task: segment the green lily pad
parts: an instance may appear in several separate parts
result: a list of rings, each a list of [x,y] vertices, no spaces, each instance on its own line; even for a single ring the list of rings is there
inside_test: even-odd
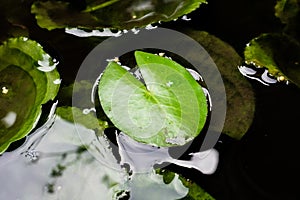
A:
[[[228,44],[216,37],[204,31],[199,31],[189,30],[184,32],[202,45],[212,58],[217,66],[220,72],[225,86],[227,103],[227,107],[225,123],[223,129],[222,133],[226,134],[233,138],[237,139],[241,139],[247,131],[252,123],[254,115],[255,107],[255,99],[251,84],[247,80],[244,76],[240,74],[238,68],[242,63],[242,59],[232,47]],[[199,56],[196,54],[191,56]]]
[[[89,0],[79,6],[72,2],[58,1],[48,1],[44,2],[40,1],[36,1],[32,6],[31,12],[35,14],[38,25],[49,30],[60,28],[75,28],[98,29],[103,28],[126,29],[131,29],[137,27],[143,27],[149,24],[161,21],[170,21],[191,12],[197,8],[203,3],[206,3],[206,0],[192,0],[152,1],[144,1],[136,0],[130,1],[112,0],[108,1],[100,0]]]
[[[290,81],[300,87],[300,45],[294,40],[288,36],[283,34],[263,34],[258,37],[251,40],[249,44],[245,49],[244,53],[246,62],[253,64],[259,67],[266,67],[269,73],[275,77],[277,77],[279,81],[284,81],[282,80]]]
[[[53,99],[57,94],[59,87],[59,75],[55,68],[57,64],[53,62],[52,58],[48,55],[38,43],[23,37],[8,39],[0,48],[0,84],[1,88],[0,99],[0,153],[4,151],[8,148],[9,144],[26,136],[34,127],[41,113],[41,105]]]
[[[153,54],[136,51],[135,54],[136,62],[145,82],[145,85],[126,70],[114,62],[110,62],[104,72],[100,80],[98,90],[101,106],[114,125],[122,131],[137,141],[158,146],[169,146],[182,145],[191,140],[199,134],[205,124],[208,111],[206,99],[205,95],[201,87],[186,69],[177,63],[169,59],[159,56]]]

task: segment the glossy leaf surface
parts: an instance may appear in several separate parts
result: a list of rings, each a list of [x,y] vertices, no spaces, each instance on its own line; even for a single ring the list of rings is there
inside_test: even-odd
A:
[[[37,42],[28,39],[28,38],[21,37],[9,39],[0,48],[0,84],[1,88],[0,99],[0,153],[7,149],[10,143],[20,139],[27,135],[34,127],[41,113],[41,105],[53,99],[56,95],[58,91],[60,82],[59,75],[55,68],[57,64],[52,59]]]
[[[251,63],[257,66],[262,67],[266,67],[269,73],[281,81],[286,80],[290,81],[300,87],[300,45],[293,39],[286,35],[282,34],[263,34],[258,37],[251,40],[249,44],[245,49],[244,53],[246,62]]]
[[[131,137],[140,142],[158,146],[167,146],[182,145],[191,140],[199,134],[205,124],[207,113],[207,104],[205,95],[201,87],[186,69],[177,63],[169,59],[163,57],[148,53],[138,51],[134,54],[145,85],[126,70],[114,62],[109,63],[100,80],[99,86],[98,90],[101,104],[104,111],[116,127]]]
[[[90,0],[78,5],[74,3],[62,1],[48,1],[44,2],[38,1],[33,4],[31,12],[35,14],[37,22],[40,26],[49,30],[57,28],[77,28],[98,29],[102,28],[125,29],[131,29],[137,27],[143,27],[149,24],[161,21],[170,21],[189,13],[199,7],[201,3],[206,3],[206,0],[179,1],[181,0],[163,1],[156,1],[152,0],[140,1],[139,0],[129,1],[112,0],[108,1],[94,0]]]

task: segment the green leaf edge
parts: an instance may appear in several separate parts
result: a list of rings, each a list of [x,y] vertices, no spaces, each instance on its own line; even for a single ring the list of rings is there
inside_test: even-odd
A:
[[[63,5],[67,9],[71,7],[69,2],[59,1],[47,1],[43,2],[37,1],[33,3],[31,9],[31,13],[34,14],[36,19],[39,26],[46,29],[50,31],[55,29],[68,28],[82,28],[91,30],[96,29],[108,28],[122,30],[122,26],[110,26],[96,25],[98,20],[96,16],[91,15],[87,16],[89,13],[108,6],[118,2],[120,0],[113,0],[108,2],[93,6],[89,6],[83,11],[77,13],[77,15],[83,15],[80,17],[89,17],[93,25],[85,25],[71,26],[67,24],[60,24],[53,21],[48,15],[47,10],[39,9],[37,5],[45,5],[50,3],[54,3],[56,7]],[[171,21],[189,13],[199,8],[201,4],[207,4],[207,0],[193,0],[193,2],[183,2],[186,4],[176,11],[176,15],[174,15],[168,19],[161,19],[160,21],[166,22]],[[141,26],[134,26],[131,28],[142,28],[147,26],[149,24],[156,23],[159,21],[153,21],[149,23]],[[182,7],[186,7],[183,10]]]
[[[295,81],[281,70],[282,65],[281,67],[274,59],[275,55],[274,54],[276,50],[268,43],[266,44],[260,44],[266,41],[271,39],[280,41],[278,40],[285,40],[287,44],[289,41],[289,44],[293,43],[298,46],[298,50],[300,47],[299,43],[292,38],[287,35],[283,34],[275,33],[264,33],[255,38],[251,40],[247,46],[245,48],[244,52],[245,62],[248,64],[252,64],[255,66],[260,68],[263,67],[267,68],[270,75],[274,76],[279,81],[290,81],[294,83],[299,87],[300,87],[300,83],[296,81]]]
[[[55,69],[49,72],[42,72],[37,69],[32,67],[37,67],[39,66],[34,66],[37,61],[43,59],[43,55],[47,54],[43,49],[41,45],[35,41],[31,40],[26,37],[20,37],[16,38],[10,38],[6,41],[0,46],[0,59],[2,64],[0,66],[0,72],[7,67],[12,64],[20,68],[28,73],[32,77],[34,82],[36,85],[36,91],[37,95],[33,108],[29,114],[30,118],[25,121],[22,127],[18,132],[18,133],[11,137],[7,142],[0,145],[0,155],[9,147],[11,143],[21,139],[28,135],[30,131],[34,128],[41,114],[41,110],[42,104],[54,99],[58,92],[60,85],[58,84],[54,84],[53,81],[60,78],[58,71]],[[12,52],[16,53],[25,57],[26,64],[32,63],[30,66],[18,64],[18,59],[13,60],[17,63],[11,63],[6,61],[10,56]],[[40,82],[41,78],[37,76],[45,74],[45,78],[47,86],[46,90],[43,89],[43,86]],[[16,58],[20,58],[17,55]]]
[[[146,53],[141,51],[135,51],[135,56],[137,64],[141,67],[146,64],[150,64],[155,61],[152,59],[159,60],[160,64],[164,64],[170,66],[174,65],[177,66],[179,71],[183,77],[187,80],[192,87],[199,87],[199,85],[191,75],[184,67],[177,63],[172,60],[164,58],[164,57],[154,55],[150,53]],[[202,89],[201,87],[201,90],[196,90],[196,97],[198,97],[198,108],[201,108],[200,113],[206,116],[207,116],[208,112],[207,107],[203,107],[203,105],[207,105],[206,99]],[[200,119],[201,121],[198,125],[197,132],[200,133],[200,132],[203,128],[206,121],[206,117],[204,120]],[[143,58],[148,58],[147,60]]]
[[[184,69],[184,67],[173,61],[150,53],[146,53],[141,51],[135,51],[136,60],[139,67],[140,66],[144,64],[145,64],[139,57],[155,56],[158,58],[167,65],[170,62],[174,63],[172,65],[176,64],[176,65],[181,67],[184,74],[184,75],[188,77],[188,80],[192,80],[195,85],[196,83],[198,88],[200,86],[199,85],[194,79],[188,71]],[[140,89],[144,89],[147,90],[146,87],[131,74],[126,70],[116,63],[114,62],[109,62],[109,63],[106,68],[107,72],[112,70],[109,68],[114,68],[112,69],[120,72],[118,72],[120,76],[121,77],[126,76],[126,77],[130,82],[134,82]],[[161,146],[177,146],[177,144],[172,144],[165,141],[166,138],[160,134],[147,138],[147,141],[142,141],[140,138],[130,134],[129,136],[137,141],[152,145]],[[205,120],[199,122],[197,134],[196,132],[192,137],[194,138],[189,137],[190,140],[186,140],[185,144],[186,143],[195,138],[200,132],[203,128],[206,121],[208,111],[207,106],[203,107],[203,103],[205,100],[205,105],[207,105],[206,98],[204,93],[202,89],[201,90],[202,94],[201,98],[204,97],[200,103],[199,108],[203,108],[203,113],[205,113]],[[98,91],[101,105],[103,106],[101,98],[102,98],[101,90],[102,91],[103,91],[102,86],[103,85],[99,84]],[[118,80],[119,79],[114,77],[114,79],[110,79],[110,81],[114,82]],[[105,108],[105,104],[103,108],[105,112],[105,110],[109,109],[110,108]],[[102,76],[106,76],[105,72]],[[116,74],[118,73],[113,73]],[[100,82],[101,84],[101,79]]]

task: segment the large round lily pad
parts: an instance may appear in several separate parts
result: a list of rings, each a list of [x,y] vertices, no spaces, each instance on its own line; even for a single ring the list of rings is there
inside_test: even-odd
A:
[[[96,29],[103,28],[126,29],[131,29],[137,27],[143,27],[154,22],[165,21],[170,21],[191,12],[197,8],[203,3],[206,3],[206,0],[183,0],[161,1],[145,0],[147,1],[133,0],[129,1],[121,0],[91,0],[87,1],[82,1],[80,5],[71,1],[36,1],[33,5],[31,11],[36,16],[37,22],[40,26],[49,30],[57,28],[79,28]]]
[[[252,123],[253,117],[254,117],[255,103],[254,93],[251,85],[244,76],[239,73],[238,66],[242,64],[242,59],[232,47],[218,38],[206,32],[202,31],[186,31],[186,34],[190,36],[200,43],[207,51],[210,55],[216,64],[221,74],[225,86],[227,102],[227,106],[226,117],[224,127],[222,132],[236,139],[240,139],[247,131]]]
[[[60,82],[59,75],[55,68],[57,64],[53,62],[52,58],[48,55],[38,43],[27,38],[21,37],[9,39],[0,48],[0,84],[1,88],[0,97],[0,153],[4,151],[8,148],[9,144],[26,136],[34,127],[41,113],[41,105],[53,99],[56,95],[58,91]]]
[[[137,141],[158,146],[168,146],[183,145],[198,135],[204,126],[208,111],[207,106],[206,97],[201,87],[187,70],[177,63],[167,58],[144,52],[136,51],[135,56],[138,67],[145,83],[145,85],[117,63],[113,62],[109,63],[100,80],[98,91],[101,105],[104,111],[116,127]]]

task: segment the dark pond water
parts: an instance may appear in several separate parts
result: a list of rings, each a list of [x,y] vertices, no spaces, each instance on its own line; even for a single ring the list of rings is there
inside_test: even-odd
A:
[[[267,86],[256,80],[249,78],[255,92],[256,102],[256,108],[254,121],[246,135],[239,141],[232,139],[225,135],[220,137],[215,147],[219,155],[219,163],[215,173],[210,175],[202,173],[196,167],[192,168],[180,167],[181,163],[169,165],[166,167],[197,183],[216,199],[225,200],[263,200],[300,199],[297,182],[299,177],[298,153],[300,112],[300,90],[292,84],[272,83]],[[104,150],[111,143],[104,137],[95,143],[95,138],[90,136],[89,131],[83,127],[77,127],[59,118],[51,118],[45,125],[40,127],[28,138],[12,145],[10,152],[3,154],[0,158],[0,199],[110,199],[113,190],[106,190],[107,186],[114,185],[115,191],[120,191],[119,196],[127,196],[124,192],[127,188],[121,184],[128,175],[120,166],[114,156],[116,152]],[[204,30],[222,39],[234,47],[242,57],[243,49],[250,40],[262,33],[279,31],[282,27],[278,19],[274,18],[274,10],[275,0],[256,1],[241,1],[235,0],[221,1],[211,0],[208,5],[204,5],[198,10],[188,15],[193,20],[189,21],[180,20],[159,25],[170,29],[181,30],[192,28],[198,30]],[[96,45],[104,39],[100,38],[87,39],[65,34],[61,37],[63,31],[59,30],[48,32],[41,29],[29,21],[28,25],[32,26],[30,36],[38,41],[50,51],[49,53],[60,59],[64,69],[58,69],[64,82],[62,86],[72,83],[83,60]],[[135,179],[136,183],[152,180],[158,185],[162,186],[166,199],[179,199],[185,192],[178,182],[176,193],[170,194],[156,175],[152,174],[146,177],[139,177]],[[79,128],[83,135],[88,135],[84,141],[93,147],[87,153],[77,133]],[[153,190],[146,191],[148,195],[158,193],[153,185]],[[136,196],[141,195],[136,188]],[[52,105],[48,105],[48,112]],[[61,131],[66,134],[60,136]],[[153,195],[153,199],[159,199]],[[164,156],[169,157],[162,151]]]

